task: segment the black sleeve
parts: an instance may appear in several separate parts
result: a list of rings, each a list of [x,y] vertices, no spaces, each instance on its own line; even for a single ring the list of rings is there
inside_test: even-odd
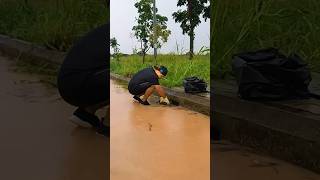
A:
[[[153,85],[159,85],[159,81],[158,78],[157,78],[153,76],[150,78],[148,79],[150,79],[149,82]]]
[[[109,30],[109,24],[105,24],[89,32],[79,39],[68,52],[64,61],[62,65],[63,69],[75,70],[80,71],[86,71],[94,69],[109,69],[109,58],[110,50],[108,42]]]

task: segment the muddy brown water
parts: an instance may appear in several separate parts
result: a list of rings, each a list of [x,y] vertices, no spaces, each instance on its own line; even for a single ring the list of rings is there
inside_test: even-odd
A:
[[[74,110],[74,107],[70,106],[60,99],[55,89],[47,87],[40,83],[38,78],[26,74],[16,73],[12,71],[13,66],[11,61],[7,60],[6,58],[0,57],[0,123],[0,180],[17,180],[21,179],[28,180],[104,180],[108,179],[109,149],[109,144],[108,139],[96,134],[93,130],[80,128],[68,121],[68,119]]]
[[[255,153],[249,149],[226,142],[219,144],[214,144],[211,149],[211,160],[209,156],[209,125],[208,117],[179,107],[165,107],[157,105],[146,107],[133,102],[130,96],[125,89],[112,82],[111,99],[112,104],[111,109],[111,179],[116,180],[140,180],[149,179],[153,180],[188,179],[209,179],[209,159],[212,163],[213,178],[220,180],[308,180],[320,180],[320,175],[286,162]],[[0,56],[0,142],[0,179],[51,180],[104,180],[109,178],[109,144],[108,139],[98,135],[90,129],[79,128],[67,120],[75,109],[62,101],[56,91],[43,85],[35,76],[12,72],[12,62]]]
[[[177,180],[181,179],[186,180],[210,180],[210,134],[209,117],[180,107],[170,106],[170,107],[158,105],[155,98],[151,100],[152,106],[145,106],[133,101],[132,96],[128,94],[127,90],[113,81],[111,81],[111,107],[110,111],[111,115],[110,160],[110,164],[111,180]]]
[[[210,166],[208,160],[209,158],[212,164],[211,169],[213,173],[210,179],[221,180],[288,180],[316,180],[320,179],[320,175],[295,165],[264,155],[258,153],[249,148],[240,146],[224,141],[211,146],[211,155],[208,154],[208,117],[185,109],[180,107],[169,107],[161,106],[156,104],[157,99],[152,97],[151,102],[153,105],[146,107],[134,102],[126,89],[111,80],[111,151],[111,180],[117,180],[128,179],[132,180],[139,179],[150,179],[154,180],[171,179],[209,179],[208,169]]]

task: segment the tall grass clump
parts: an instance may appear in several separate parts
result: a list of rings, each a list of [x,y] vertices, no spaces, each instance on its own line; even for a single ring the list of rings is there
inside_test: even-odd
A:
[[[182,82],[185,77],[196,76],[203,78],[206,82],[210,83],[210,64],[209,55],[195,55],[192,61],[189,60],[187,55],[181,56],[183,55],[158,55],[157,60],[158,64],[166,66],[168,68],[169,72],[165,79],[161,80],[161,84],[168,87],[175,87],[182,86]],[[154,64],[153,56],[149,55],[146,56],[146,62],[143,64],[140,56],[136,55],[132,55],[127,57],[123,57],[118,61],[114,59],[110,60],[111,72],[125,76],[130,77],[137,72],[143,68],[153,66]]]
[[[320,1],[314,0],[259,0],[220,0],[214,2],[213,9],[211,36],[212,58],[212,73],[215,78],[227,78],[231,73],[231,59],[232,55],[239,52],[257,50],[263,48],[274,47],[280,49],[283,53],[288,54],[295,52],[299,54],[305,61],[309,63],[311,70],[320,72],[320,15],[319,11],[320,5]]]
[[[77,39],[87,32],[96,27],[107,22],[109,13],[108,12],[108,8],[105,0],[49,0],[45,1],[37,0],[0,0],[0,15],[1,19],[0,28],[0,34],[4,34],[16,38],[46,46],[47,48],[62,51],[67,51]]]

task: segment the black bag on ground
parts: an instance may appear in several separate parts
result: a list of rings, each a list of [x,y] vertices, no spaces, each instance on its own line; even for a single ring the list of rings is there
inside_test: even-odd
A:
[[[184,88],[186,93],[198,93],[207,92],[207,84],[204,80],[200,79],[197,77],[188,77],[184,79],[183,84]]]
[[[237,80],[237,82],[239,87],[238,92],[241,98],[252,100],[276,100],[287,99],[306,98],[310,95],[308,87],[311,80],[311,76],[306,63],[305,64],[297,54],[293,54],[288,57],[280,53],[277,49],[271,48],[252,52],[241,53],[233,56],[232,68]]]

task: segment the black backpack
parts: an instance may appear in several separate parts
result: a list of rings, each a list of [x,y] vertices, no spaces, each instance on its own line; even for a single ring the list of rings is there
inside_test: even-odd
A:
[[[239,87],[238,92],[239,96],[244,99],[255,100],[272,100],[309,98],[310,94],[308,87],[311,80],[311,76],[306,63],[305,64],[297,54],[293,54],[288,57],[280,53],[277,49],[271,48],[252,52],[241,53],[233,56],[232,68],[237,80],[238,86]]]
[[[200,78],[193,76],[195,77],[188,77],[184,79],[183,83],[184,89],[186,93],[197,93],[208,92],[207,89],[207,83],[202,79],[198,79]]]

